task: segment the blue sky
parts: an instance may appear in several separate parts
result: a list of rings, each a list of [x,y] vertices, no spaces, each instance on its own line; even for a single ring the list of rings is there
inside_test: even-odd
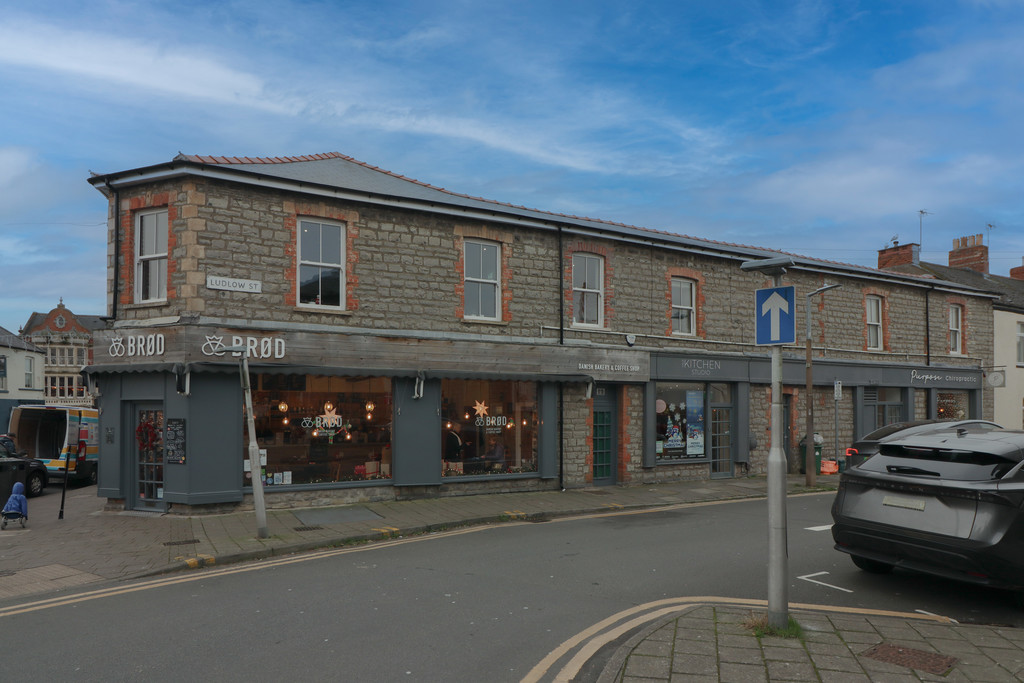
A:
[[[923,260],[945,264],[954,238],[983,233],[993,273],[1004,275],[1024,258],[1024,39],[1024,0],[931,0],[900,2],[727,0],[716,2],[501,1],[324,2],[180,0],[173,2],[0,0],[0,325],[16,332],[33,311],[47,312],[62,298],[75,313],[105,314],[106,202],[86,181],[90,172],[107,173],[168,161],[178,153],[274,157],[338,151],[373,165],[458,192],[548,210],[869,266],[894,237],[902,243],[922,241]]]

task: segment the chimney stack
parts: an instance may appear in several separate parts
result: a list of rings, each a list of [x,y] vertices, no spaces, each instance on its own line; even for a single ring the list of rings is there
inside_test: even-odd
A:
[[[1010,269],[1009,274],[1010,278],[1020,280],[1024,280],[1024,264]],[[1024,261],[1024,259],[1021,260]]]
[[[948,255],[948,267],[968,269],[984,274],[988,274],[989,267],[988,254],[988,247],[983,244],[983,234],[971,235],[953,240],[953,248]]]
[[[904,265],[918,265],[920,253],[920,245],[913,243],[901,245],[894,238],[892,246],[878,251],[878,269],[882,270]]]

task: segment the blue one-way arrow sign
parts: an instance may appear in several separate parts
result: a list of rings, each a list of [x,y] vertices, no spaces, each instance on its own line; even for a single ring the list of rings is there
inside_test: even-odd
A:
[[[756,345],[765,345],[791,344],[795,342],[795,286],[790,286],[760,289],[755,291],[755,301]]]

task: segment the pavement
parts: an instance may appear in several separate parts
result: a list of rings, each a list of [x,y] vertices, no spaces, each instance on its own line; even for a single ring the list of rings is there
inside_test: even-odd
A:
[[[66,490],[51,485],[41,497],[29,499],[29,520],[25,530],[15,523],[0,533],[0,605],[12,605],[48,593],[244,561],[288,555],[322,548],[404,537],[476,525],[626,511],[765,497],[767,488],[764,476],[740,476],[733,478],[625,487],[609,487],[540,492],[523,492],[361,503],[342,506],[267,510],[269,538],[257,538],[254,510],[196,516],[108,510],[93,486]],[[799,634],[777,635],[756,631],[766,623],[767,605],[762,601],[695,596],[664,601],[644,614],[609,627],[576,652],[577,667],[567,665],[553,678],[539,676],[532,680],[573,680],[611,683],[733,681],[883,681],[1024,681],[1024,629],[957,623],[942,617],[830,606],[789,604],[789,613],[799,626]],[[819,475],[816,488],[806,488],[804,475],[788,476],[788,495],[833,490],[839,481],[836,475]]]

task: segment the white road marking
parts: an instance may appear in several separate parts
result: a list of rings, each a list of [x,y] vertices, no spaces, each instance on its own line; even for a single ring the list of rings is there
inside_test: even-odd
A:
[[[799,579],[834,589],[849,593],[854,591],[816,580],[811,577],[827,575],[830,573],[826,571],[820,572],[797,577]]]
[[[808,527],[806,527],[805,530],[817,532],[830,530],[833,525],[829,524],[827,525]]]

